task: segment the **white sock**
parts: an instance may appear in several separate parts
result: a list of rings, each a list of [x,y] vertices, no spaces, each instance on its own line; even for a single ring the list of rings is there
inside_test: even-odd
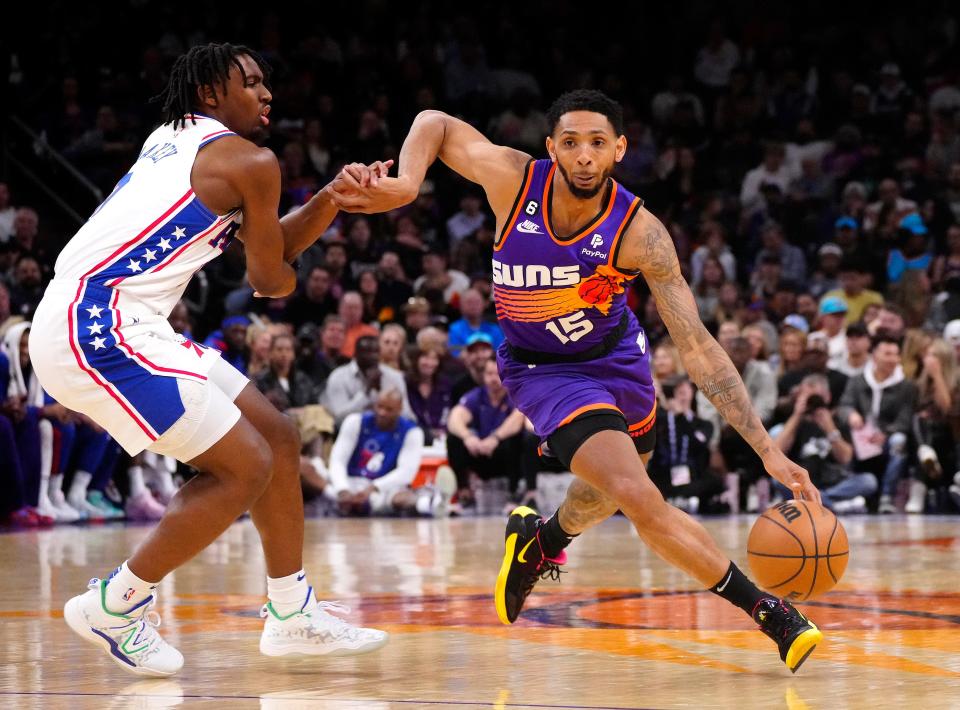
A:
[[[129,466],[128,472],[129,488],[129,494],[130,498],[135,498],[143,494],[146,490],[142,467],[138,465]]]
[[[83,471],[77,470],[74,475],[67,498],[71,505],[76,507],[86,501],[87,490],[93,474]]]
[[[108,581],[106,592],[106,606],[109,611],[116,613],[125,613],[129,611],[151,595],[154,589],[158,586],[159,582],[148,582],[138,577],[130,570],[126,561],[114,573]]]
[[[302,610],[310,610],[316,606],[316,600],[312,590],[306,580],[304,571],[300,570],[296,573],[280,578],[267,578],[267,595],[275,613],[280,617],[285,617]]]

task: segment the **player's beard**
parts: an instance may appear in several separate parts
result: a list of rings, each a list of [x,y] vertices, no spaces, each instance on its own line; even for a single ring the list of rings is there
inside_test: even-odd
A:
[[[595,187],[588,189],[577,187],[564,167],[557,160],[557,166],[571,193],[575,198],[583,200],[592,199],[605,187],[612,172],[612,168],[603,171]]]

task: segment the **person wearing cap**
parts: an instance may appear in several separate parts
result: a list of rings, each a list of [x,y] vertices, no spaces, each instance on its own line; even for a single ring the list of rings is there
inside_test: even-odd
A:
[[[807,282],[807,291],[818,298],[828,291],[840,288],[839,273],[840,265],[844,255],[843,249],[838,244],[827,242],[817,250],[818,262],[817,268]],[[851,218],[840,218],[853,222]]]
[[[469,337],[467,342],[461,353],[461,358],[466,369],[465,373],[454,381],[451,395],[452,401],[456,402],[465,394],[472,389],[483,384],[483,370],[486,362],[494,358],[494,349],[490,337],[484,333],[475,333]]]
[[[846,326],[846,357],[831,367],[849,377],[853,377],[862,373],[869,358],[870,347],[871,343],[870,336],[864,324],[859,322]]]
[[[826,337],[828,345],[828,367],[836,370],[846,357],[846,335],[844,331],[846,316],[848,309],[846,302],[841,298],[834,296],[821,301],[819,312],[819,328],[815,333],[822,334]]]
[[[485,321],[486,300],[480,292],[469,288],[461,295],[460,308],[462,317],[451,324],[449,330],[449,345],[451,354],[458,357],[462,349],[474,335],[481,333],[487,336],[494,349],[498,348],[504,337],[500,328],[496,323]]]
[[[884,301],[883,296],[878,292],[866,287],[869,279],[869,275],[863,263],[856,259],[845,258],[840,266],[840,288],[833,289],[825,293],[821,299],[821,305],[827,298],[840,298],[847,304],[846,325],[861,320],[864,308],[871,303],[882,305]]]
[[[222,358],[241,373],[246,375],[249,350],[246,340],[247,329],[251,322],[245,315],[229,315],[222,320],[220,329],[212,332],[204,341],[203,345],[214,348],[221,353]]]

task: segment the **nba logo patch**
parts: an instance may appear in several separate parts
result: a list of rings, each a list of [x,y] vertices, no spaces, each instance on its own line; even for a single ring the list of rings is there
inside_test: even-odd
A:
[[[603,236],[599,234],[594,234],[591,240],[590,245],[592,249],[595,249],[603,244],[604,240]]]
[[[640,349],[641,354],[645,354],[646,346],[645,336],[643,332],[640,332],[637,337],[636,341]]]

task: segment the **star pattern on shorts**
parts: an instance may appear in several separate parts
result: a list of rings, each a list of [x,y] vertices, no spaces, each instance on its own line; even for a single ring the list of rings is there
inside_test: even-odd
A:
[[[101,323],[98,322],[91,325],[87,326],[89,330],[91,335],[100,335],[103,327]]]
[[[142,271],[139,261],[136,261],[132,258],[130,258],[129,263],[126,268],[128,268],[131,272],[136,273]]]
[[[152,261],[156,260],[156,251],[151,249],[145,249],[144,253],[143,258],[146,263],[152,262]]]
[[[105,344],[106,340],[102,337],[95,337],[90,343],[94,348],[96,350],[105,349],[106,345]]]
[[[87,309],[89,317],[93,319],[100,318],[103,308],[96,305],[94,305]]]
[[[160,238],[158,242],[158,246],[162,252],[165,252],[172,249],[169,238]]]
[[[172,236],[178,239],[182,238],[186,236],[186,232],[185,228],[179,227],[179,226],[174,229]]]

